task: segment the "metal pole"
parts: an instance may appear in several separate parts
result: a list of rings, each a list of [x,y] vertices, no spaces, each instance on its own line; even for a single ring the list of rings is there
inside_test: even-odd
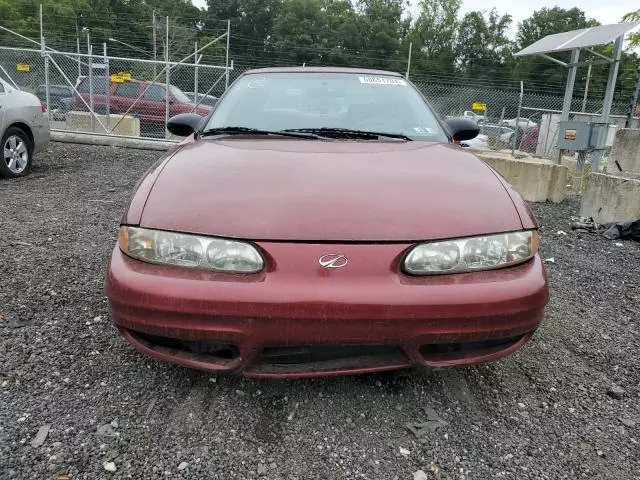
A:
[[[613,61],[610,65],[607,85],[600,122],[605,125],[603,132],[601,129],[601,135],[608,136],[608,124],[610,119],[610,115],[616,84],[623,47],[624,35],[622,35],[615,40]],[[599,149],[594,152],[592,160],[592,172],[599,172],[601,161],[604,154],[604,149]],[[605,139],[598,139],[599,146],[604,145]]]
[[[76,29],[76,45],[77,53],[79,54],[81,53],[80,48],[79,29],[77,19],[75,23]],[[78,77],[82,77],[82,73],[80,57],[77,57],[78,67]]]
[[[601,121],[604,123],[608,122],[610,115],[615,89],[623,47],[624,36],[621,36],[616,39],[614,50],[614,60],[610,66],[607,87],[604,100]]]
[[[169,16],[166,16],[165,48],[165,114],[165,138],[169,138],[169,132],[166,128],[169,118],[169,94],[170,76],[169,53]]]
[[[589,89],[592,70],[592,63],[590,62],[588,66],[587,78],[586,80],[585,89],[582,106],[582,113],[586,112],[586,106],[588,97],[588,93]]]
[[[226,61],[225,65],[226,69],[225,90],[225,92],[229,85],[229,60],[230,38],[230,27],[231,23],[229,19],[227,22],[227,27],[228,27],[227,31],[226,46]]]
[[[515,131],[513,136],[512,147],[512,156],[515,156],[515,152],[518,134],[519,132],[519,128],[523,98],[524,90],[523,81],[521,81],[520,84],[521,87],[520,90],[519,102],[517,114],[515,127]]]
[[[153,36],[153,57],[154,61],[157,61],[156,32],[156,28],[157,30],[156,24],[155,9],[153,9],[152,14]],[[157,74],[156,68],[157,70],[157,66],[155,62],[153,65],[153,73],[155,78]]]
[[[88,75],[89,82],[89,105],[91,113],[96,113],[95,112],[93,93],[93,63],[92,56],[89,56],[88,60],[89,72],[89,77]],[[93,114],[91,114],[90,117],[91,127],[91,131],[94,132],[95,123]],[[92,55],[92,49],[90,44],[88,45],[89,55]]]
[[[42,52],[43,54],[44,52],[44,45],[43,24],[43,7],[41,3],[39,6],[39,20],[40,26],[39,24],[40,30],[40,41]]]
[[[638,68],[635,88],[630,107],[625,124],[625,128],[631,128],[635,112],[637,108],[640,95],[640,65]]]
[[[615,43],[613,61],[610,66],[608,80],[600,122],[604,124],[608,124],[610,120],[610,115],[616,84],[623,47],[624,37],[622,34],[621,36],[617,38]],[[598,172],[600,168],[600,164],[603,156],[604,156],[604,150],[595,150],[592,160],[592,172]],[[600,133],[606,136],[608,133],[608,127],[605,127],[604,132]],[[604,145],[604,139],[602,139],[600,143]]]
[[[194,70],[194,103],[198,105],[198,67],[196,66]],[[199,60],[197,52],[198,50],[198,43],[199,42],[195,41],[195,54],[196,52],[194,64],[195,62],[197,64]]]
[[[580,48],[572,50],[570,63],[568,66],[569,70],[568,73],[562,112],[561,115],[561,121],[568,121],[572,102],[577,70],[577,64],[579,60]],[[557,165],[561,163],[562,154],[562,150],[558,149],[556,160]],[[550,122],[549,127],[550,129],[551,124]]]
[[[411,65],[412,55],[412,47],[413,43],[411,42],[410,41],[408,57],[407,70],[405,76],[405,78],[409,79]]]
[[[49,67],[49,57],[46,51],[45,46],[45,41],[43,31],[43,7],[41,3],[39,9],[40,33],[41,54],[44,58],[45,82],[45,92],[46,110],[47,118],[51,121],[50,96],[50,90]]]
[[[110,126],[110,86],[111,88],[110,75],[109,60],[107,56],[107,44],[105,41],[103,44],[104,61],[105,69],[106,107],[105,111],[107,118],[106,117],[107,129],[108,129],[107,133],[111,133]]]

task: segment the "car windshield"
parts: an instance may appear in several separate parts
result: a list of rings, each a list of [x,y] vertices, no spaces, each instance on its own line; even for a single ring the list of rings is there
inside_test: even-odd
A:
[[[175,100],[179,102],[180,103],[192,103],[192,100],[182,91],[177,87],[170,85],[170,91]]]
[[[440,141],[447,142],[447,137],[434,114],[416,89],[403,78],[389,75],[371,75],[354,73],[300,72],[260,73],[245,75],[236,82],[219,102],[206,128],[211,129],[238,127],[272,131],[295,129],[345,129],[403,135],[415,140]]]

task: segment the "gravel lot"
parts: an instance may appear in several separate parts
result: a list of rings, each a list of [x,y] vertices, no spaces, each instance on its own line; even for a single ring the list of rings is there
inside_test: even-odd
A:
[[[556,260],[548,264],[553,293],[546,320],[530,344],[514,356],[493,364],[450,370],[410,370],[391,374],[293,381],[263,381],[210,375],[154,361],[137,353],[122,340],[110,322],[103,290],[103,272],[116,238],[118,222],[133,185],[159,153],[53,143],[27,178],[0,182],[0,315],[0,470],[7,479],[56,479],[67,473],[71,479],[158,478],[222,479],[414,479],[414,471],[423,470],[427,479],[603,479],[630,480],[640,477],[640,369],[638,365],[640,318],[640,244],[612,241],[569,230],[569,217],[578,211],[578,201],[534,206],[543,227],[542,255]],[[407,423],[428,421],[431,428],[419,439],[407,427]],[[47,425],[51,427],[41,446],[37,431]]]

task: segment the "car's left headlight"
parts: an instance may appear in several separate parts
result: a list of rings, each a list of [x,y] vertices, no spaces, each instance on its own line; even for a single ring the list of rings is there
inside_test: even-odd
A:
[[[516,265],[532,258],[537,253],[539,238],[536,230],[523,231],[492,235],[421,243],[413,248],[406,256],[403,263],[403,270],[407,273],[413,275],[432,275],[490,270]]]
[[[262,270],[264,266],[264,261],[259,251],[250,243],[211,237],[156,230],[127,226],[121,226],[119,234],[119,242],[121,250],[126,254],[141,261],[152,263],[210,270],[219,272],[238,273],[256,273]]]

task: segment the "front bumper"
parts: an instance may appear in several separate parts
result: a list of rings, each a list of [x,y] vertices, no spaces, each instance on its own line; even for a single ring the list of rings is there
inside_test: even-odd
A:
[[[546,273],[539,257],[517,267],[487,272],[430,277],[411,277],[396,273],[399,260],[410,245],[386,244],[330,246],[326,245],[266,243],[258,245],[269,255],[268,268],[262,274],[245,276],[210,273],[142,263],[125,256],[116,245],[108,270],[106,289],[113,320],[125,338],[139,350],[156,358],[204,370],[265,377],[278,376],[297,377],[378,371],[421,365],[435,367],[462,365],[495,360],[514,352],[528,341],[542,320],[548,297]],[[323,254],[337,249],[350,259],[350,268],[328,270],[318,266],[317,259]],[[394,264],[389,265],[388,258],[395,258]]]

